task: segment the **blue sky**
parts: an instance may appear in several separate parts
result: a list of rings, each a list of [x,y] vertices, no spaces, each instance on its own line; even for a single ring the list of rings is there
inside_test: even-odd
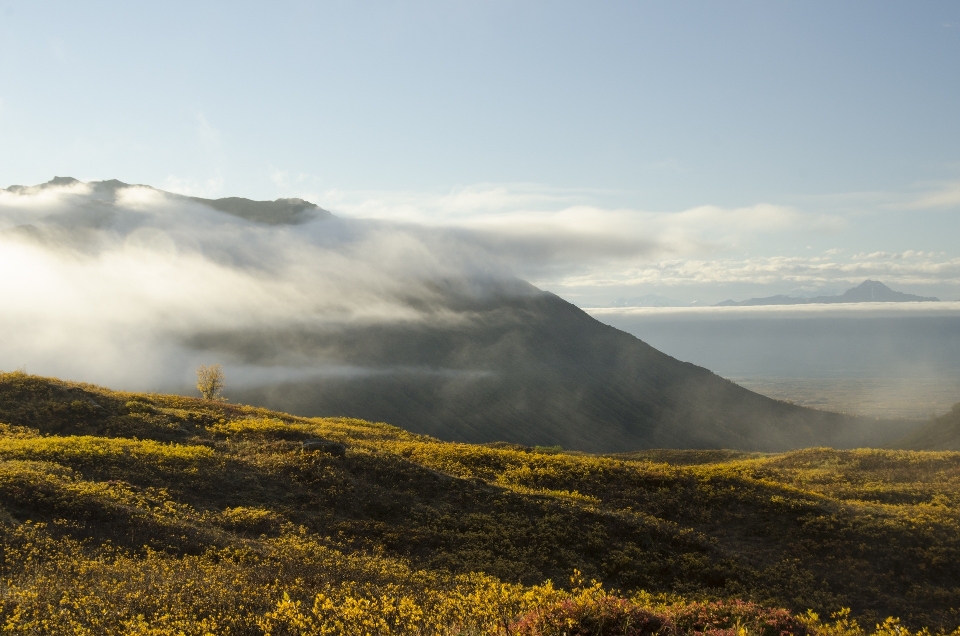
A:
[[[568,242],[549,259],[518,252],[513,263],[517,273],[582,305],[605,304],[617,297],[655,292],[686,300],[712,301],[802,289],[844,289],[869,276],[906,291],[960,299],[960,11],[958,2],[771,2],[605,3],[519,2],[375,3],[71,3],[0,0],[0,186],[41,183],[56,175],[124,181],[206,196],[305,197],[341,215],[376,217],[527,238],[558,237]]]

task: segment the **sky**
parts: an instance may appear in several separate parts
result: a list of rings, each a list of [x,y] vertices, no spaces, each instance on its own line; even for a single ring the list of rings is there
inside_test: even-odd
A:
[[[840,292],[870,277],[907,292],[960,300],[960,14],[958,2],[727,2],[645,3],[635,2],[185,3],[56,2],[0,0],[0,186],[40,184],[56,176],[146,184],[169,191],[208,197],[303,197],[342,217],[367,218],[463,232],[503,247],[497,255],[517,274],[586,308],[651,293],[707,303],[778,293]]]

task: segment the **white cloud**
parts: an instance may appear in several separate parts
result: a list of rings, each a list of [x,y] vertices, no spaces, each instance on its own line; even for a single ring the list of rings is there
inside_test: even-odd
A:
[[[833,233],[845,228],[845,221],[839,217],[823,214],[806,214],[792,207],[768,204],[739,207],[701,206],[676,212],[651,211],[618,207],[601,207],[590,202],[596,193],[574,190],[557,190],[531,184],[512,185],[482,184],[439,193],[328,191],[314,196],[336,213],[355,218],[374,218],[415,223],[437,228],[456,228],[470,231],[487,238],[487,245],[498,241],[506,256],[522,275],[540,276],[560,270],[576,270],[592,264],[655,259],[667,256],[693,256],[737,248],[759,237],[788,232]]]
[[[283,170],[272,170],[270,174],[270,178],[273,183],[279,187],[285,189],[290,187],[291,181],[288,172]]]
[[[827,304],[732,306],[669,307],[589,308],[584,310],[604,322],[614,317],[647,316],[685,318],[741,319],[748,317],[801,317],[813,315],[850,316],[862,316],[869,313],[872,317],[883,315],[928,315],[932,316],[945,315],[956,315],[960,310],[960,301],[934,303],[930,302],[907,302]]]
[[[568,288],[640,286],[655,286],[742,283],[766,285],[786,282],[818,286],[844,284],[856,285],[867,279],[880,279],[889,284],[916,285],[960,285],[960,258],[919,251],[896,253],[879,252],[856,255],[847,260],[836,259],[837,253],[830,250],[824,254],[813,256],[769,256],[739,259],[725,258],[709,260],[695,259],[678,259],[664,260],[616,270],[595,268],[588,272],[565,278],[555,284]]]
[[[220,152],[221,136],[219,130],[212,125],[207,119],[204,113],[199,112],[196,114],[197,126],[196,128],[198,137],[201,143],[208,151],[218,153]]]
[[[948,180],[918,182],[909,187],[899,190],[842,192],[817,195],[807,195],[799,199],[806,206],[822,209],[828,209],[837,214],[858,217],[874,215],[878,212],[887,211],[903,212],[917,210],[935,210],[960,206],[960,179],[946,179]],[[957,170],[952,165],[950,169]]]
[[[949,208],[951,207],[960,208],[960,180],[937,184],[932,188],[916,197],[907,203],[905,207],[912,209],[926,209]]]

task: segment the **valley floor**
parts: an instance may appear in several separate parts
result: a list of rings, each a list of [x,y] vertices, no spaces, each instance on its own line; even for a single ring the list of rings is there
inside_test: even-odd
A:
[[[798,405],[829,411],[879,418],[924,420],[946,412],[960,399],[960,378],[954,377],[839,377],[816,378],[802,377],[746,376],[728,378],[742,387],[775,399],[792,402]]]

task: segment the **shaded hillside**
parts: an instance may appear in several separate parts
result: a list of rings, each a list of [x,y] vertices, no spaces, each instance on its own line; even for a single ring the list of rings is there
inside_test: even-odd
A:
[[[960,503],[960,454],[813,449],[763,457],[704,453],[600,457],[505,445],[482,446],[446,443],[386,425],[350,419],[306,419],[249,407],[174,396],[121,393],[15,373],[0,375],[0,568],[6,573],[0,617],[12,624],[82,625],[96,633],[133,632],[132,626],[187,633],[326,633],[303,626],[313,621],[386,617],[393,623],[365,627],[367,633],[409,633],[430,616],[464,626],[465,616],[488,625],[478,633],[498,633],[529,607],[562,599],[574,569],[647,603],[682,602],[676,596],[650,597],[639,590],[704,600],[739,598],[801,612],[812,608],[825,617],[846,606],[868,627],[892,614],[909,626],[953,629],[960,621],[959,537],[955,531]],[[342,444],[343,453],[305,452],[300,442],[317,437]],[[449,630],[417,627],[425,633],[457,633]]]
[[[306,415],[344,415],[391,422],[411,430],[451,440],[481,442],[500,440],[531,445],[555,445],[592,452],[616,452],[646,448],[732,448],[744,450],[782,450],[813,445],[844,447],[880,445],[902,435],[914,424],[852,417],[799,407],[755,394],[695,365],[678,361],[626,333],[603,324],[558,297],[518,281],[514,283],[488,283],[482,294],[467,294],[450,287],[439,287],[437,300],[464,318],[450,324],[440,322],[357,328],[345,326],[334,331],[306,330],[203,334],[192,339],[189,345],[226,359],[267,366],[291,359],[321,359],[349,366],[381,370],[374,373],[336,375],[228,392],[234,399]]]
[[[933,419],[928,423],[907,436],[893,443],[890,447],[915,450],[960,451],[960,402],[953,406],[951,411]]]

